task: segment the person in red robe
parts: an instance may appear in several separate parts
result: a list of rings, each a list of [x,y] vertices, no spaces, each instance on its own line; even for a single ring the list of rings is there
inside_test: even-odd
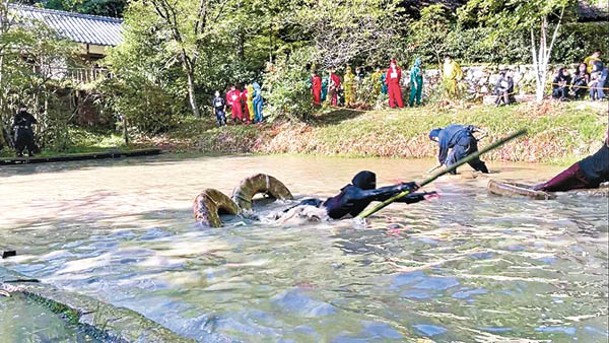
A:
[[[335,74],[333,68],[330,72],[330,85],[331,103],[334,107],[338,105],[338,95],[341,85],[341,81],[340,77],[336,74]]]
[[[250,120],[250,115],[249,110],[247,104],[247,100],[248,92],[247,87],[243,87],[243,91],[241,91],[240,96],[240,101],[242,105],[243,103],[242,110],[243,108],[242,115],[242,121],[249,124]]]
[[[235,86],[231,86],[230,91],[226,95],[226,99],[227,105],[231,107],[231,116],[234,122],[241,121],[243,117],[243,114],[241,102],[241,93]]]
[[[402,108],[404,107],[402,97],[401,89],[400,85],[401,75],[401,68],[398,67],[395,59],[392,59],[386,73],[385,83],[386,83],[388,87],[389,101],[389,105],[392,109],[396,107]]]
[[[322,78],[315,72],[312,73],[311,81],[313,104],[316,106],[320,106],[321,104]]]

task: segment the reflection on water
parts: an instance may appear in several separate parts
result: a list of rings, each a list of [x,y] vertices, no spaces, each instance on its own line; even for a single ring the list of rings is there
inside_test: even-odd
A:
[[[0,242],[18,250],[19,256],[0,261],[2,265],[47,282],[134,310],[183,335],[203,340],[216,332],[244,341],[352,342],[371,341],[411,341],[424,336],[437,341],[499,341],[513,339],[596,342],[606,341],[608,300],[607,199],[565,195],[552,202],[492,196],[485,192],[486,178],[467,180],[456,177],[441,179],[431,186],[443,195],[438,201],[409,205],[393,205],[379,213],[363,228],[348,221],[281,227],[254,223],[242,218],[231,219],[223,229],[204,229],[193,223],[190,203],[198,191],[211,186],[229,194],[242,178],[258,172],[268,172],[283,181],[297,196],[331,196],[362,168],[377,171],[380,185],[415,178],[434,162],[374,159],[333,159],[290,157],[227,157],[183,159],[167,156],[119,161],[55,164],[2,169],[1,196]],[[502,173],[491,177],[535,182],[555,174],[560,168],[536,168],[530,165],[490,164]]]

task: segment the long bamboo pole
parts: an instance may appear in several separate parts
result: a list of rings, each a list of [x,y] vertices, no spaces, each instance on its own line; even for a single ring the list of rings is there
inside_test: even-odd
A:
[[[471,154],[449,166],[437,171],[429,177],[422,181],[417,183],[421,187],[422,187],[434,181],[438,178],[477,158],[483,154],[495,149],[516,138],[526,134],[527,133],[526,129],[523,129],[491,144],[483,149]],[[411,192],[407,190],[400,193],[375,206],[369,210],[363,212],[356,217],[363,220],[397,200],[409,194]]]

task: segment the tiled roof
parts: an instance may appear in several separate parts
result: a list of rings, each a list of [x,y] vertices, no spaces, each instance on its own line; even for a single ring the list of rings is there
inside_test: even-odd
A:
[[[122,34],[121,32],[122,20],[115,18],[83,14],[55,10],[45,9],[29,6],[9,4],[9,8],[15,11],[22,20],[34,20],[42,23],[54,31],[63,38],[79,43],[107,46],[118,46],[122,41]]]

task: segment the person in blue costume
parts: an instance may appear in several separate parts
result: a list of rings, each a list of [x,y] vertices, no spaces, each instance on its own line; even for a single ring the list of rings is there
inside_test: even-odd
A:
[[[321,99],[321,101],[322,103],[326,101],[327,99],[328,89],[329,79],[327,75],[323,77],[322,78]]]
[[[386,83],[386,74],[384,73],[382,73],[381,78],[381,92],[383,95],[387,95],[388,93],[388,87]]]
[[[422,90],[423,84],[423,74],[421,66],[421,59],[417,58],[410,72],[410,87],[409,106],[412,107],[415,105],[415,100],[417,106],[421,105]]]
[[[254,114],[254,123],[259,123],[263,121],[264,120],[263,111],[264,102],[263,98],[261,94],[261,86],[256,82],[253,83],[254,94],[253,98]]]
[[[429,134],[429,138],[433,141],[438,142],[439,148],[438,160],[440,165],[451,165],[469,155],[478,151],[477,142],[474,132],[482,132],[481,130],[471,125],[466,126],[462,125],[453,124],[443,128],[437,128],[432,130]],[[467,163],[475,170],[484,173],[489,173],[485,163],[478,158]],[[452,170],[450,174],[456,174],[456,170]]]

